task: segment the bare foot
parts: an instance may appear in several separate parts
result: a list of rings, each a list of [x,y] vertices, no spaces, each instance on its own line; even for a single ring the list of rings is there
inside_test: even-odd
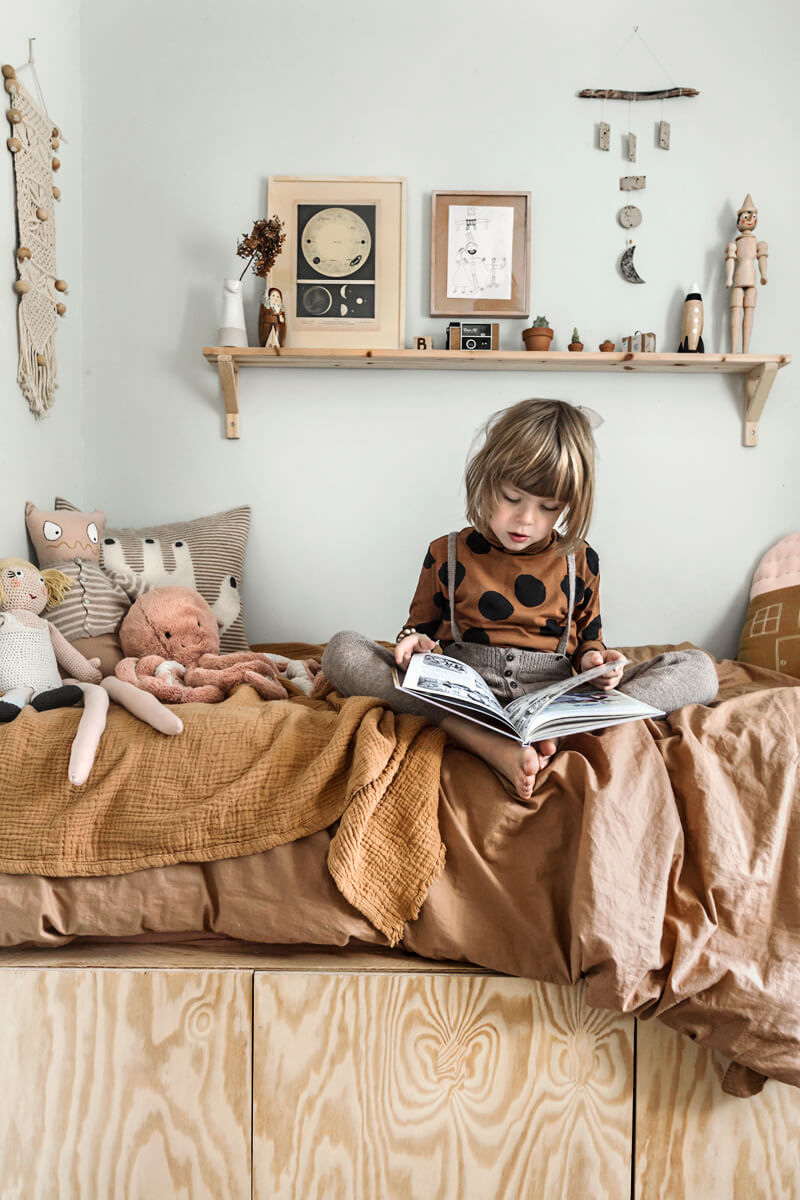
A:
[[[504,776],[520,799],[527,800],[531,798],[537,775],[541,768],[545,766],[556,749],[556,743],[549,739],[538,744],[523,747],[513,740],[458,717],[447,716],[441,721],[441,726],[451,738],[464,748],[479,756]]]

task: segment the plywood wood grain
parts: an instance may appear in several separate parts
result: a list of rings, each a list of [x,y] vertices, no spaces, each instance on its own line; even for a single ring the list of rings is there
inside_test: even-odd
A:
[[[721,1090],[721,1081],[728,1062],[654,1020],[639,1023],[638,1036],[636,1106],[636,1200],[800,1200],[800,1089],[769,1080],[759,1095],[745,1099],[730,1097]]]
[[[371,1200],[517,1198],[627,1197],[630,1190],[633,1021],[585,1008],[582,991],[487,976],[336,976],[313,974],[275,977],[257,972],[254,982],[254,1196],[261,1200],[280,1198]]]
[[[250,1138],[251,976],[245,972],[168,972],[37,970],[3,970],[0,996],[0,1196],[65,1200],[74,1198],[147,1198],[250,1197]]]

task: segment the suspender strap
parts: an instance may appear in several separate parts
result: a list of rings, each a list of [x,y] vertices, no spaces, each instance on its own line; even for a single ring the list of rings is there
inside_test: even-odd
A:
[[[568,613],[564,633],[558,644],[557,653],[565,656],[570,632],[575,601],[576,579],[575,558],[573,553],[570,553],[567,558],[567,564],[569,584],[568,605]]]
[[[455,616],[455,596],[457,549],[457,532],[450,532],[448,536],[448,566],[447,583],[449,599],[451,634],[454,641],[461,641],[461,634]]]

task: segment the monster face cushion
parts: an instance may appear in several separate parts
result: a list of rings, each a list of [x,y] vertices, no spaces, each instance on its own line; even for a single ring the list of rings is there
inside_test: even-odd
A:
[[[130,607],[131,597],[126,589],[136,584],[132,573],[109,574],[100,567],[100,553],[106,518],[99,509],[91,512],[40,510],[29,502],[25,507],[26,525],[40,569],[58,568],[68,576],[72,584],[63,601],[50,617],[53,625],[87,658],[99,657],[103,675],[113,674],[116,663],[122,658],[117,635],[119,625]]]

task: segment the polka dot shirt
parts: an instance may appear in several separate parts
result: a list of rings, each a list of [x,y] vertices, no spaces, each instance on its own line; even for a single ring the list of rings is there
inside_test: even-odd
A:
[[[532,651],[555,651],[563,634],[568,611],[569,585],[567,557],[556,552],[560,536],[554,531],[547,542],[514,554],[470,526],[458,532],[455,580],[455,615],[462,641],[488,645],[512,646]],[[448,538],[446,534],[432,542],[425,557],[406,624],[444,644],[454,641],[450,620],[450,601],[448,589]],[[575,605],[566,649],[576,667],[587,650],[603,649],[601,617],[599,607],[599,561],[595,550],[583,541],[575,547]]]

